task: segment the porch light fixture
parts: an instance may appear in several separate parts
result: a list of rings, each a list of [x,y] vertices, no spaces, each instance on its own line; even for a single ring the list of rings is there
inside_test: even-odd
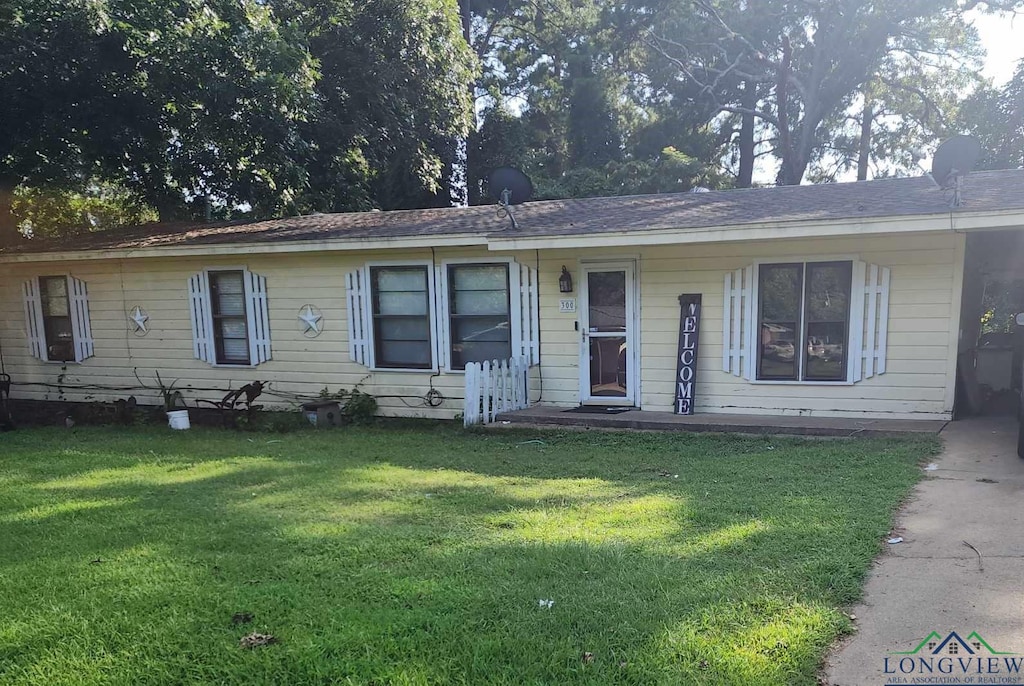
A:
[[[573,282],[572,277],[564,264],[559,279],[559,291],[562,293],[573,293]]]

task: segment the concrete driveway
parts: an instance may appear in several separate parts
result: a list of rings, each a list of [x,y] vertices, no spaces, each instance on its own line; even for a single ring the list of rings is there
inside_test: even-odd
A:
[[[826,662],[825,677],[832,686],[879,685],[899,682],[899,676],[884,674],[884,658],[894,651],[913,651],[933,630],[944,638],[953,630],[964,638],[976,631],[994,650],[1024,655],[1024,461],[1016,456],[1016,424],[1012,418],[982,419],[951,422],[940,434],[946,449],[935,461],[939,468],[929,473],[898,517],[896,533],[906,541],[889,547],[870,573],[862,603],[854,611],[858,632],[838,646]],[[973,675],[974,683],[998,683]],[[1024,674],[1010,681],[1024,683]]]

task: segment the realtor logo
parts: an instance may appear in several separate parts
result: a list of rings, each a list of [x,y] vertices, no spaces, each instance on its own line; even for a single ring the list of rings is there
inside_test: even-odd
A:
[[[973,684],[977,686],[1024,684],[1024,656],[1009,652],[996,650],[975,630],[965,638],[954,631],[944,636],[936,631],[932,631],[911,650],[891,652],[884,660],[884,671],[887,685],[904,684]]]

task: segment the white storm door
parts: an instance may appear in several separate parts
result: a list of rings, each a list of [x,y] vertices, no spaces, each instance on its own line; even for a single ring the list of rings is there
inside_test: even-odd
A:
[[[595,405],[636,406],[636,298],[635,265],[633,261],[581,264],[580,300],[581,347],[580,373],[581,377],[581,403]]]

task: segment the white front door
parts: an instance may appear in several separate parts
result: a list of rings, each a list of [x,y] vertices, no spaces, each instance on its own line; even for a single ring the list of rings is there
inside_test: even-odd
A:
[[[581,346],[581,400],[582,404],[629,406],[636,405],[637,372],[636,355],[636,296],[635,265],[633,261],[582,264],[580,291],[581,306],[580,321],[582,337]]]

